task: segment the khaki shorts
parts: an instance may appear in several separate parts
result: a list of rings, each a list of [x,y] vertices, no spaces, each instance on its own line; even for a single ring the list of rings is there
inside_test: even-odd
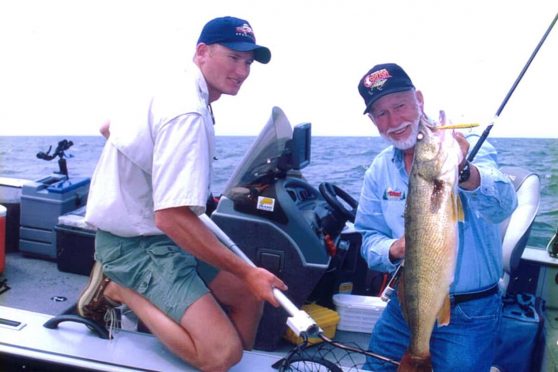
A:
[[[102,264],[104,274],[116,283],[136,291],[176,321],[179,322],[187,308],[202,296],[209,292],[207,285],[217,276],[217,269],[197,259],[179,247],[165,235],[143,236],[127,238],[118,236],[102,231],[97,231],[95,242],[95,259]]]

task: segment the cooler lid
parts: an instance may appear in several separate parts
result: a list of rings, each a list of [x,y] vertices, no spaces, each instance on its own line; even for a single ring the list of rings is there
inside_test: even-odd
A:
[[[55,193],[65,193],[73,190],[83,186],[87,186],[91,180],[90,178],[71,178],[54,183],[47,187],[47,191]]]

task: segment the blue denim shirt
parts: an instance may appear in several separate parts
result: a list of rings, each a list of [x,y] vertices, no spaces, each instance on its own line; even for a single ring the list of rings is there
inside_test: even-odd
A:
[[[509,217],[518,204],[514,187],[507,176],[498,171],[496,149],[486,141],[477,154],[473,162],[480,172],[481,180],[480,186],[474,190],[458,190],[464,208],[465,220],[459,223],[459,247],[454,280],[450,292],[455,293],[464,293],[486,288],[497,282],[503,274],[502,253],[502,240],[499,223]],[[374,160],[365,174],[354,227],[362,234],[361,254],[372,270],[391,273],[399,262],[391,262],[389,258],[389,248],[395,240],[404,235],[404,214],[409,178],[404,166],[402,151],[390,146],[381,152]],[[467,138],[474,145],[478,136],[472,135]]]

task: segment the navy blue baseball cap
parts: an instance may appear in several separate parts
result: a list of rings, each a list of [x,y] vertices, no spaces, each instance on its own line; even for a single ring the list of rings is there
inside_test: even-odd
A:
[[[375,66],[364,75],[359,82],[358,87],[359,92],[363,99],[366,107],[363,114],[365,114],[369,111],[373,103],[383,96],[393,93],[411,90],[415,88],[410,78],[401,67],[393,63],[389,63],[385,64],[380,64]]]
[[[269,62],[271,58],[271,53],[268,48],[256,44],[256,39],[253,31],[248,21],[233,17],[227,16],[213,19],[206,24],[202,30],[197,43],[212,44],[219,44],[234,50],[243,52],[250,51],[254,51],[254,59],[259,62],[265,64]]]

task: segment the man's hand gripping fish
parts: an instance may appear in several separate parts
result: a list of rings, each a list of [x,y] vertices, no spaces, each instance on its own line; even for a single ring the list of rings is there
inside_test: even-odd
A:
[[[449,289],[453,280],[458,244],[458,221],[464,218],[457,190],[458,166],[462,159],[461,151],[451,131],[439,130],[425,119],[421,119],[409,181],[409,188],[405,214],[405,241],[406,249],[404,266],[398,294],[403,313],[410,329],[411,337],[408,349],[401,361],[398,371],[432,371],[429,343],[434,325],[438,319],[438,326],[448,325],[450,321],[450,310]]]

